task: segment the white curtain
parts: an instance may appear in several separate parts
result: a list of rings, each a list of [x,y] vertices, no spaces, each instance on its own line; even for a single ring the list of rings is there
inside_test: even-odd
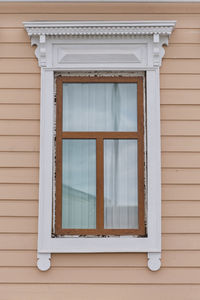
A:
[[[137,131],[137,85],[134,83],[64,83],[63,88],[63,131]],[[138,208],[137,185],[137,140],[122,140],[104,140],[104,218],[105,228],[138,228],[137,212]],[[95,228],[96,224],[95,210],[96,206],[96,150],[95,140],[64,140],[63,145],[63,208],[62,212],[63,228]]]
[[[63,88],[63,131],[137,131],[137,85],[133,83],[64,83]]]
[[[78,229],[82,228],[89,229],[96,228],[96,140],[73,140],[67,139],[63,141],[63,149],[62,147],[63,154],[62,177],[62,227],[67,228]]]
[[[134,229],[138,228],[138,196],[137,155],[137,140],[120,140],[105,140],[104,143],[104,224],[105,228],[116,229]]]

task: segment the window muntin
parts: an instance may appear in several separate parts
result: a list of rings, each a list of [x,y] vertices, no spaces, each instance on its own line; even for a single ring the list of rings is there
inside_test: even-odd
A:
[[[143,77],[64,77],[58,76],[57,81],[57,111],[56,162],[56,234],[63,235],[145,235],[144,220],[144,140],[143,95]],[[75,150],[70,150],[69,144],[79,144],[84,141],[86,145],[91,142],[95,142],[96,153],[96,177],[94,173],[94,158],[93,162],[93,173],[96,183],[96,195],[93,182],[92,194],[89,190],[91,185],[85,175],[90,169],[86,162],[92,156],[83,155],[84,148],[80,147]],[[67,175],[74,185],[78,186],[81,176],[87,184],[83,188],[83,181],[77,189],[73,189],[73,185],[66,191],[65,174],[72,168],[73,160],[78,174]],[[113,179],[111,173],[116,173],[116,169],[106,164],[110,155],[114,157],[116,164],[115,168],[121,168]],[[75,197],[75,191],[78,198],[73,202],[68,196],[73,191]],[[82,161],[76,162],[75,156],[80,150]],[[64,154],[66,152],[72,156],[68,160],[68,170],[66,166],[67,159]],[[90,203],[84,205],[79,203],[81,198]],[[109,187],[109,180],[112,180],[112,193]],[[73,212],[66,222],[71,209]],[[82,221],[78,220],[78,213]],[[74,211],[73,209],[77,210],[77,216]],[[62,145],[68,145],[68,149]],[[96,207],[96,215],[93,214]],[[75,214],[75,220],[71,217]]]

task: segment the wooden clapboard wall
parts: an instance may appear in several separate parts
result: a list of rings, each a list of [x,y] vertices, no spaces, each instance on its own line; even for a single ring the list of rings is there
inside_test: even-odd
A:
[[[5,300],[49,299],[92,300],[112,299],[119,300],[146,299],[161,300],[200,300],[200,294],[200,4],[180,4],[92,3],[55,3],[44,4],[32,3],[0,3],[0,299]],[[40,70],[28,37],[21,22],[32,20],[176,20],[177,24],[169,42],[161,70],[161,108],[162,144],[162,269],[154,273],[147,269],[147,259],[145,254],[56,254],[52,256],[52,269],[42,273],[36,267],[38,193],[39,147]]]

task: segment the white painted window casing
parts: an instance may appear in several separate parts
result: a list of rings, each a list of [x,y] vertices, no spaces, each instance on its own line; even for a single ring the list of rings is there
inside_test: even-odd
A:
[[[160,93],[159,70],[165,52],[163,46],[168,44],[168,39],[175,25],[175,21],[114,22],[99,21],[95,22],[81,22],[37,21],[24,23],[25,28],[31,39],[31,45],[38,45],[35,52],[41,68],[41,99],[40,130],[40,172],[39,205],[38,248],[38,269],[45,271],[50,267],[50,259],[51,253],[77,253],[112,252],[148,252],[148,266],[153,271],[160,269],[161,247],[161,174],[160,151]],[[52,205],[53,197],[52,193],[53,175],[53,157],[54,97],[55,89],[54,82],[55,72],[80,71],[138,72],[142,71],[146,73],[146,87],[147,143],[146,147],[147,155],[147,237],[134,237],[130,236],[124,237],[95,238],[73,237],[52,237]]]

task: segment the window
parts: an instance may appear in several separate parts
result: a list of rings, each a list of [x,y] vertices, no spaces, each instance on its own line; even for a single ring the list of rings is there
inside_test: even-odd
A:
[[[44,272],[50,268],[51,253],[81,253],[144,252],[148,253],[148,267],[153,271],[159,270],[161,263],[161,179],[160,146],[160,90],[159,71],[165,51],[162,46],[168,44],[168,39],[175,25],[175,21],[138,21],[134,22],[112,21],[108,22],[100,21],[37,21],[23,23],[31,40],[31,44],[37,46],[35,53],[41,70],[40,161],[38,239],[37,267]],[[55,127],[54,110],[56,92],[59,110],[57,121],[57,177],[56,234],[51,234],[54,223],[54,131]],[[65,77],[58,79],[58,90],[55,86],[55,75],[71,73],[82,74],[81,83]],[[130,78],[129,74],[145,74],[145,108],[143,105],[142,81],[140,77]],[[106,74],[105,77],[83,78],[89,72]],[[130,122],[119,123],[122,111],[124,116],[131,116]],[[105,104],[111,103],[119,98],[116,106],[104,108]],[[84,207],[78,201],[69,201],[76,195],[75,199],[84,198]],[[145,231],[144,228],[144,182],[145,186]],[[144,109],[146,129],[144,139],[143,116]],[[94,107],[93,115],[88,109]],[[129,196],[125,196],[127,190],[131,191]],[[66,214],[72,210],[72,217]],[[107,78],[108,72],[113,79]],[[134,198],[134,203],[128,200]],[[99,106],[95,109],[96,101]],[[102,96],[101,102],[97,100]],[[110,94],[114,95],[114,101]],[[132,103],[129,99],[135,99]],[[125,183],[129,185],[125,189]],[[92,234],[92,238],[87,237]]]
[[[144,140],[143,95],[143,77],[59,77],[57,79],[57,112],[56,122],[57,126],[56,143],[56,234],[61,235],[145,235],[144,220]]]

